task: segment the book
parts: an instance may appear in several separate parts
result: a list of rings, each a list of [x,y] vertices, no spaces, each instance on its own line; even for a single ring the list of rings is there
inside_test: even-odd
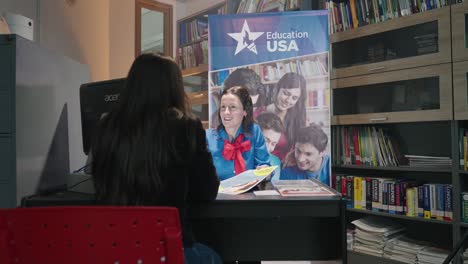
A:
[[[306,180],[281,180],[276,183],[275,186],[279,193],[283,196],[331,196],[340,195],[336,192],[335,192],[315,179],[308,179]]]
[[[235,176],[225,180],[221,181],[218,192],[221,193],[234,195],[244,193],[250,190],[261,182],[269,176],[273,174],[275,170],[278,166],[270,166],[264,168],[245,171]]]

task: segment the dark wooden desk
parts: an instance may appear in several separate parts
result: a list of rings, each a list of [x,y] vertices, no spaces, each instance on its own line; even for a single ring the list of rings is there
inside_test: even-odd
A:
[[[214,248],[226,261],[239,260],[324,260],[343,259],[346,264],[346,242],[345,203],[338,197],[292,197],[270,196],[256,196],[252,193],[237,195],[219,195],[215,203],[200,205],[193,208],[192,217],[193,229],[197,240]]]
[[[343,263],[346,263],[346,248],[345,203],[338,197],[292,197],[270,196],[255,196],[252,192],[234,196],[220,194],[215,202],[194,206],[191,213],[194,232],[197,240],[214,248],[222,257],[224,261],[242,260],[246,261],[253,260],[326,260],[343,259]],[[84,205],[95,204],[93,195],[73,192],[66,192],[53,195],[28,198],[23,200],[23,206]]]

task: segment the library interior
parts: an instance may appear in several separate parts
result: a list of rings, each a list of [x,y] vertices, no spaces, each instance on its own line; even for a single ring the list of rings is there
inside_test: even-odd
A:
[[[337,264],[468,263],[468,1],[456,0],[90,0],[0,0],[0,193],[0,263],[260,263]]]

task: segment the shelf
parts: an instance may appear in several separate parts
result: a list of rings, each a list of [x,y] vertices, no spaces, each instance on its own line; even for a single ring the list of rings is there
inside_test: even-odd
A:
[[[428,168],[420,167],[398,166],[389,166],[385,167],[379,166],[375,166],[355,165],[332,165],[333,168],[350,169],[374,170],[385,171],[404,171],[425,172],[434,172],[451,173],[451,169],[439,168]]]
[[[368,210],[363,209],[347,208],[346,210],[350,212],[355,212],[359,213],[366,214],[381,216],[385,217],[401,219],[408,220],[424,222],[430,223],[451,225],[453,223],[450,221],[436,220],[432,219],[428,219],[421,217],[411,217],[404,215],[391,214],[382,212],[376,212]]]
[[[205,91],[201,91],[190,93],[187,94],[187,95],[192,106],[202,105],[204,104],[208,104],[208,91],[204,90]]]
[[[354,264],[359,263],[370,263],[389,264],[403,264],[405,263],[401,262],[382,257],[374,256],[358,252],[347,250],[347,255],[348,263]]]
[[[468,228],[468,223],[462,222],[460,224],[461,227]]]
[[[184,77],[196,75],[203,73],[207,73],[208,71],[208,65],[206,64],[201,64],[196,67],[189,68],[183,69],[182,70],[182,74]]]
[[[459,170],[458,173],[461,174],[468,174],[468,171],[464,170]]]
[[[208,41],[208,38],[206,37],[201,37],[201,39],[196,40],[186,43],[183,44],[179,43],[179,47],[183,47],[190,46],[194,44],[199,43],[204,41]]]

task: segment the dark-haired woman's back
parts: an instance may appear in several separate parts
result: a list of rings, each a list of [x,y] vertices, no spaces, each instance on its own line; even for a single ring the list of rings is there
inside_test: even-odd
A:
[[[164,113],[155,113],[149,110],[138,117],[130,117],[117,110],[104,117],[98,126],[95,139],[92,148],[92,170],[98,203],[112,205],[151,205],[174,206],[179,209],[182,224],[186,263],[198,263],[200,259],[211,259],[210,263],[221,263],[219,257],[215,254],[211,254],[209,248],[195,242],[186,214],[191,203],[214,200],[217,194],[219,182],[211,156],[207,149],[205,132],[199,119],[188,116],[176,109],[172,109]]]

